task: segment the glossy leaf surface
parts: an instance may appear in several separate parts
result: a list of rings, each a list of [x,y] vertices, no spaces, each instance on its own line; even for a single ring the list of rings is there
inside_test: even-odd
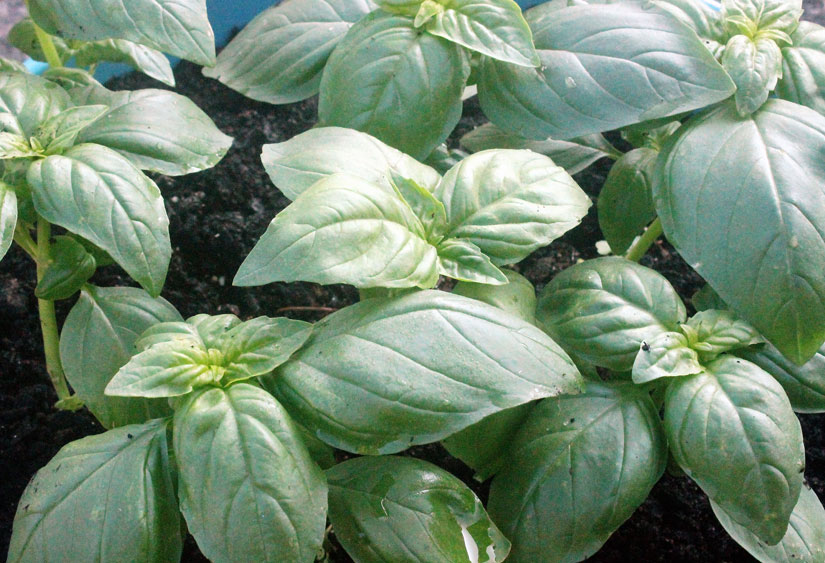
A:
[[[698,313],[689,319],[686,325],[682,327],[683,331],[688,337],[692,348],[699,351],[700,358],[704,361],[712,360],[721,353],[766,342],[759,333],[748,323],[736,317],[733,313],[723,310],[706,310]]]
[[[682,334],[673,332],[666,332],[655,335],[649,342],[644,342],[633,364],[632,375],[633,383],[642,384],[665,377],[675,377],[696,374],[703,371],[697,352],[689,347],[688,339]]]
[[[782,48],[782,76],[776,87],[776,94],[781,98],[812,108],[821,114],[825,113],[825,46],[825,28],[812,22],[802,21],[792,36],[793,44]]]
[[[70,104],[68,96],[64,90],[55,84],[38,76],[27,73],[9,72],[0,73],[0,132],[8,132],[20,135],[27,139],[35,135],[38,128],[43,121],[67,108]]]
[[[499,286],[468,282],[460,282],[456,284],[453,293],[481,301],[490,305],[497,307],[530,323],[535,325],[536,296],[534,287],[525,277],[512,270],[504,269],[502,270],[509,283]]]
[[[17,197],[15,191],[9,186],[0,181],[0,261],[4,257],[12,244],[18,217]]]
[[[75,144],[80,133],[103,115],[109,108],[104,105],[86,105],[68,108],[44,121],[37,130],[37,140],[44,149],[46,154],[60,153],[68,149]]]
[[[89,43],[83,46],[75,52],[75,58],[78,65],[84,67],[104,61],[126,64],[143,73],[170,86],[175,86],[175,79],[170,62],[163,53],[144,45],[122,39],[108,39]]]
[[[776,379],[784,389],[795,411],[803,413],[814,413],[825,412],[825,346],[821,347],[814,356],[804,364],[800,366],[795,364],[786,358],[772,345],[768,344],[761,348],[736,350],[737,355],[757,365]]]
[[[771,39],[758,39],[754,42],[750,37],[743,35],[736,35],[728,41],[722,59],[723,66],[737,86],[735,97],[737,109],[740,115],[748,115],[758,109],[767,99],[769,94],[775,87],[782,70],[782,54],[778,45]]]

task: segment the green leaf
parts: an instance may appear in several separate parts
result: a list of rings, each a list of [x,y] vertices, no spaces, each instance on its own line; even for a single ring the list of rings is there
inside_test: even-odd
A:
[[[678,130],[681,125],[680,121],[669,118],[660,118],[631,125],[622,129],[621,134],[622,138],[624,139],[636,148],[646,148],[659,152],[666,141]],[[689,114],[684,114],[677,117],[684,118],[690,117]]]
[[[275,4],[255,17],[220,53],[215,67],[204,69],[204,75],[219,80],[224,84],[252,99],[275,104],[282,104],[300,101],[318,93],[321,75],[329,55],[353,24],[376,8],[371,0],[302,0]]]
[[[825,113],[825,28],[812,22],[802,21],[797,29],[792,35],[793,44],[782,48],[782,72],[781,77],[776,86],[776,95],[786,100],[810,107],[821,114]]]
[[[170,86],[175,86],[175,79],[170,62],[163,53],[140,44],[122,39],[106,39],[85,44],[78,49],[75,54],[76,63],[80,66],[90,66],[105,61],[126,64],[150,77]]]
[[[665,427],[673,456],[684,470],[718,506],[768,544],[778,543],[785,534],[792,509],[796,504],[802,484],[805,461],[800,425],[781,386],[758,366],[731,356],[725,355],[707,365],[703,374],[674,379],[668,388],[665,403]]]
[[[802,0],[722,0],[723,12],[728,24],[728,29],[737,27],[730,24],[738,20],[754,24],[750,31],[764,32],[770,30],[777,30],[787,33],[792,33],[797,26],[802,12]]]
[[[393,190],[347,174],[336,174],[318,182],[304,192],[272,221],[267,230],[242,264],[232,283],[241,286],[261,285],[277,281],[311,281],[323,284],[346,283],[360,287],[434,287],[438,277],[436,249],[426,241],[423,225],[404,201]]]
[[[757,365],[776,379],[786,392],[793,408],[796,412],[807,413],[816,413],[825,412],[825,379],[823,375],[825,371],[825,346],[821,347],[813,357],[801,366],[795,364],[783,356],[774,346],[768,344],[760,348],[736,350],[736,355]]]
[[[338,539],[351,557],[361,563],[382,563],[388,561],[504,561],[510,549],[510,543],[490,519],[476,495],[461,481],[442,469],[425,461],[408,457],[382,456],[351,459],[328,470],[330,520]]]
[[[529,67],[537,67],[540,63],[539,58],[534,48],[530,28],[522,15],[520,7],[512,0],[455,0],[442,5],[443,9],[426,23],[426,30],[430,33],[442,37],[488,57],[508,63]]]
[[[445,173],[454,166],[458,164],[462,159],[467,157],[468,153],[460,149],[450,149],[445,142],[436,147],[424,161],[427,165],[431,166],[440,173]]]
[[[472,130],[461,138],[461,144],[472,152],[479,152],[485,150],[497,148],[506,149],[526,149],[550,157],[556,165],[560,166],[572,175],[582,171],[600,159],[606,157],[615,159],[620,153],[600,134],[595,134],[563,141],[557,141],[549,138],[540,141],[530,140],[513,133],[506,131],[491,123],[486,123]]]
[[[506,285],[496,286],[480,283],[467,282],[463,281],[456,284],[453,293],[478,300],[503,310],[535,325],[536,296],[534,287],[525,277],[509,269],[502,270],[508,281]]]
[[[71,107],[45,120],[38,129],[36,135],[37,140],[45,150],[45,154],[61,153],[73,146],[81,132],[105,114],[109,108],[104,105],[87,105]]]
[[[46,61],[47,58],[36,35],[35,25],[31,18],[26,17],[15,24],[9,31],[7,37],[7,42],[33,59],[39,61]],[[51,38],[60,60],[63,65],[74,55],[74,50],[60,37],[52,36]]]
[[[708,49],[715,56],[722,51],[727,38],[724,28],[724,13],[713,5],[707,2],[691,0],[655,0],[658,6],[672,15],[682,23],[693,29]]]
[[[545,246],[581,222],[592,202],[570,176],[547,157],[524,150],[491,150],[474,154],[464,159],[445,175],[433,194],[445,205],[448,221],[446,237],[463,239],[476,245],[498,266],[518,262],[538,248]]]
[[[533,410],[511,443],[507,463],[493,480],[488,507],[491,515],[514,544],[509,560],[514,563],[544,561],[580,561],[594,554],[644,500],[665,469],[667,454],[667,446],[656,409],[648,394],[629,384],[589,383],[584,394],[546,399]]]
[[[8,160],[12,159],[36,157],[40,156],[39,152],[33,148],[28,140],[22,136],[14,133],[4,132],[0,132],[0,160]]]
[[[485,114],[497,125],[526,137],[565,139],[618,128],[641,121],[668,116],[703,107],[729,97],[734,92],[734,84],[694,32],[660,9],[640,3],[580,5],[547,12],[541,17],[529,20],[542,66],[536,69],[515,66],[490,59],[483,60],[479,82],[479,98]]]
[[[586,261],[564,270],[546,285],[539,298],[537,318],[541,326],[561,345],[586,361],[619,372],[630,371],[642,343],[651,340],[660,333],[677,330],[686,317],[685,307],[675,290],[665,278],[653,270],[619,257],[606,257]]]
[[[181,317],[174,307],[162,298],[153,298],[141,289],[122,287],[102,288],[86,285],[81,292],[79,300],[70,311],[63,326],[60,341],[60,356],[68,380],[74,390],[104,427],[108,428],[141,422],[171,414],[166,400],[111,397],[104,394],[105,387],[122,366],[129,361],[135,350],[135,343],[142,332],[152,325],[168,321],[180,321]]]
[[[350,129],[335,127],[317,127],[295,136],[285,142],[263,145],[262,161],[270,178],[285,196],[293,200],[318,181],[335,173],[346,173],[376,184],[391,186],[393,177],[398,176],[411,180],[432,192],[442,177],[434,169],[385,144],[371,135]]]
[[[418,159],[423,159],[448,136],[459,120],[462,109],[461,97],[470,69],[467,55],[460,46],[416,29],[411,19],[392,15],[379,10],[363,18],[352,27],[330,56],[321,81],[318,113],[320,125],[347,127],[363,131]]]
[[[5,73],[17,72],[20,73],[29,73],[25,66],[21,63],[17,61],[0,57],[0,72]]]
[[[820,157],[825,149],[825,118],[810,109],[772,98],[757,113],[742,119],[730,103],[694,117],[667,144],[657,166],[653,197],[668,239],[681,255],[718,293],[731,309],[753,326],[794,362],[802,363],[811,357],[825,340],[825,194],[822,190],[825,179]]]
[[[778,79],[782,72],[782,53],[776,42],[770,39],[758,39],[754,40],[744,35],[736,35],[728,41],[721,61],[723,66],[737,86],[735,97],[737,109],[740,115],[746,116],[757,110],[767,99],[770,92],[775,88]]]
[[[691,301],[697,311],[703,311],[712,309],[727,310],[727,305],[719,296],[716,292],[709,284],[705,284],[692,295]]]
[[[215,65],[214,34],[207,18],[206,0],[131,0],[127,3],[116,0],[30,0],[28,6],[31,18],[48,33],[70,39],[78,39],[91,41],[107,39],[126,39],[202,65]]]
[[[27,177],[37,212],[47,220],[87,239],[109,253],[116,262],[151,294],[156,297],[160,292],[165,279],[171,254],[171,246],[168,231],[168,220],[160,192],[155,184],[120,154],[101,145],[84,144],[74,146],[61,156],[50,156],[31,165]]]
[[[80,134],[79,141],[104,145],[119,152],[139,168],[169,175],[181,175],[199,171],[212,167],[221,160],[232,144],[232,138],[223,134],[206,114],[186,97],[164,90],[147,89],[136,91],[111,92],[99,89],[93,99],[95,103],[103,103],[110,106],[110,111]]]
[[[577,392],[581,378],[567,355],[548,337],[528,323],[488,305],[470,299],[436,291],[421,291],[390,299],[372,298],[337,312],[316,323],[313,335],[300,351],[263,381],[298,420],[328,444],[357,453],[395,453],[413,445],[438,441],[494,413],[546,396]]]
[[[438,273],[454,279],[479,283],[496,285],[507,284],[507,278],[476,245],[463,239],[452,238],[441,241],[436,247],[438,254]]]
[[[632,368],[632,378],[634,383],[642,384],[662,378],[683,376],[701,373],[703,369],[699,362],[697,352],[689,347],[688,339],[682,334],[674,332],[664,332],[656,335],[649,341],[643,342]]]
[[[627,153],[617,160],[610,170],[600,193],[597,205],[599,226],[612,251],[616,254],[624,254],[629,248],[634,240],[656,216],[655,209],[651,194],[651,188],[658,152],[649,148],[637,148]]]
[[[260,388],[240,382],[226,389],[208,388],[192,394],[176,409],[174,424],[174,448],[180,473],[179,486],[180,505],[189,529],[206,557],[214,561],[256,561],[265,562],[312,561],[323,540],[327,508],[327,487],[323,472],[315,465],[301,440],[300,433],[281,405]]]
[[[394,174],[392,180],[392,184],[398,194],[407,204],[415,215],[422,223],[426,240],[437,240],[442,238],[447,222],[446,212],[443,204],[426,188],[414,181]]]
[[[142,425],[131,425],[72,442],[61,449],[44,468],[40,469],[23,493],[15,517],[8,561],[145,561],[174,562],[179,560],[182,548],[181,528],[167,443],[167,420],[154,420]]]
[[[787,533],[777,545],[766,545],[748,529],[735,521],[719,506],[711,502],[714,513],[727,532],[744,548],[759,561],[767,563],[792,563],[800,561],[825,561],[825,511],[815,492],[807,485],[801,490],[799,499],[791,515]]]
[[[94,273],[97,267],[94,257],[86,251],[84,247],[69,236],[57,236],[51,248],[52,258],[48,264],[42,277],[35,288],[35,295],[40,299],[54,300],[67,299],[79,291],[86,282]]]
[[[701,311],[689,319],[687,324],[683,326],[683,331],[688,337],[691,347],[698,351],[702,362],[708,362],[724,352],[763,343],[765,342],[764,338],[748,323],[740,319],[730,312],[725,310],[712,310]]]
[[[50,117],[59,113],[70,105],[69,97],[61,87],[43,78],[27,73],[0,73],[0,132],[7,132],[16,134],[28,139],[34,136],[41,123]]]
[[[18,217],[18,209],[16,193],[12,187],[0,181],[0,261],[4,257],[11,245],[13,240]]]

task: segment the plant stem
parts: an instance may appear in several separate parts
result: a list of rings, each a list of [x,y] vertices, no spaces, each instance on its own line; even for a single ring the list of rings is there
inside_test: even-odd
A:
[[[68,387],[60,358],[59,343],[59,334],[54,305],[54,301],[50,300],[38,299],[39,314],[43,340],[47,371],[60,401],[71,397]],[[37,281],[40,282],[51,259],[50,248],[51,224],[43,218],[38,218],[37,225]]]
[[[645,232],[640,237],[629,249],[625,256],[629,260],[637,262],[644,256],[655,241],[663,232],[662,224],[658,216],[647,228]]]
[[[48,63],[51,68],[59,68],[63,66],[59,55],[51,36],[47,33],[35,23],[34,26],[36,36]]]
[[[14,236],[14,240],[28,255],[36,264],[38,260],[38,252],[37,245],[25,227],[23,227],[18,223],[15,229]]]

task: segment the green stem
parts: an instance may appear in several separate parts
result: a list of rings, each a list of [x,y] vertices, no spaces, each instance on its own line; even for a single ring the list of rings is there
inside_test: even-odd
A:
[[[46,61],[51,68],[59,68],[63,66],[59,55],[51,36],[36,24],[34,24],[35,33],[39,43],[46,58]]]
[[[47,370],[59,399],[66,400],[71,396],[68,387],[60,358],[59,343],[59,334],[55,311],[54,300],[38,299],[38,304]],[[51,250],[50,246],[51,226],[49,222],[42,218],[38,218],[37,227],[37,281],[40,282],[51,259]]]
[[[19,222],[15,229],[14,236],[14,240],[30,257],[36,263],[38,260],[38,254],[37,245],[25,227],[24,228]]]
[[[663,232],[663,228],[660,219],[657,217],[648,227],[647,229],[631,247],[624,257],[631,261],[638,262],[644,256],[655,241]]]

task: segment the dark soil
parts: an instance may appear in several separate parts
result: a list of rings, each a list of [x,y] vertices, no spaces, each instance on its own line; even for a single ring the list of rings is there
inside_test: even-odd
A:
[[[231,312],[244,318],[265,315],[317,320],[325,312],[290,309],[297,307],[341,308],[357,300],[356,291],[344,286],[320,286],[308,283],[276,284],[249,289],[230,286],[234,273],[274,215],[288,203],[267,178],[259,159],[261,145],[288,139],[312,126],[316,113],[316,99],[284,107],[255,103],[202,76],[198,68],[185,63],[177,67],[178,91],[196,101],[235,142],[227,157],[213,170],[180,178],[156,178],[165,196],[175,253],[163,295],[185,315]],[[74,413],[53,410],[55,398],[45,372],[34,291],[34,267],[16,247],[0,264],[0,558],[7,550],[16,503],[31,476],[68,442],[103,430],[86,410]],[[632,518],[625,523],[592,561],[751,561],[750,557],[727,537],[712,515],[707,499],[688,478],[665,476]],[[581,226],[548,247],[533,254],[516,268],[540,288],[560,271],[581,259],[596,257],[594,244],[600,237],[594,207]],[[666,243],[658,243],[642,261],[665,275],[686,300],[703,282]],[[825,492],[825,415],[801,417],[807,448],[807,479],[822,498]],[[469,469],[436,444],[413,448],[409,453],[441,465],[469,483],[484,500],[488,484],[473,483]],[[576,178],[595,199],[609,165],[603,160]],[[93,282],[100,285],[135,285],[119,270],[112,265],[98,272]],[[482,121],[478,105],[470,99],[454,139]],[[162,86],[140,75],[130,75],[109,86],[118,90]],[[185,548],[183,561],[205,561],[190,537]],[[336,562],[351,561],[333,539],[329,560]],[[72,302],[67,301],[57,304],[61,323]]]

